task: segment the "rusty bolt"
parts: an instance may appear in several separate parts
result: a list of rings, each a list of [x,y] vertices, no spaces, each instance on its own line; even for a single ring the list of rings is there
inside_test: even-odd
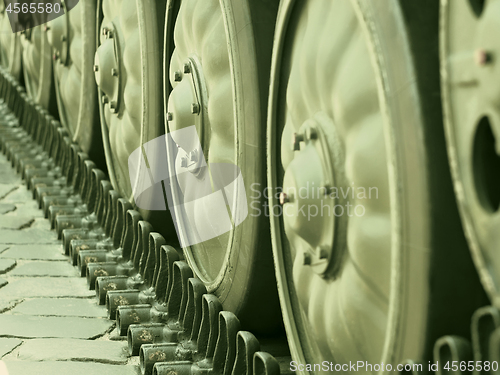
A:
[[[167,117],[167,121],[172,121],[173,119],[173,114],[171,112],[167,112],[166,119]]]
[[[300,142],[304,141],[304,135],[299,133],[294,133],[292,137],[292,149],[293,151],[297,151],[300,150]]]
[[[184,73],[189,74],[191,71],[191,67],[189,63],[185,63],[183,67],[183,69]]]
[[[481,66],[482,66],[486,65],[492,61],[491,54],[483,49],[479,49],[475,51],[474,58],[476,65]]]
[[[180,82],[182,79],[182,75],[181,71],[176,71],[174,74],[174,81],[176,82]]]

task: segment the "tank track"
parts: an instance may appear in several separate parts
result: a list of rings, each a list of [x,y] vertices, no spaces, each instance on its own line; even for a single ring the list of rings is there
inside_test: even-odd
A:
[[[80,270],[81,276],[86,276],[88,287],[95,290],[99,304],[107,304],[108,318],[116,320],[117,335],[127,335],[129,355],[139,355],[142,374],[209,374],[264,375],[288,374],[290,360],[288,347],[284,339],[257,339],[252,333],[240,330],[240,322],[234,314],[223,310],[222,305],[216,296],[207,292],[203,283],[196,278],[182,255],[182,250],[170,246],[132,206],[115,191],[106,176],[71,139],[67,131],[46,111],[27,96],[23,87],[1,67],[0,70],[0,147],[21,175],[60,239],[70,262]]]

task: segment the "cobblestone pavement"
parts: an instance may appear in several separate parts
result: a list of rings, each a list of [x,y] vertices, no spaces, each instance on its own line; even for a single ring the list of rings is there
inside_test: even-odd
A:
[[[4,361],[9,375],[23,375],[27,374],[46,375],[60,374],[83,375],[95,374],[104,375],[129,375],[138,374],[137,357],[127,358],[126,342],[118,338],[114,329],[114,322],[106,319],[105,306],[98,306],[94,292],[87,289],[85,279],[79,277],[76,270],[62,253],[62,246],[29,192],[4,155],[0,154],[0,358]],[[7,373],[0,362],[0,375]]]

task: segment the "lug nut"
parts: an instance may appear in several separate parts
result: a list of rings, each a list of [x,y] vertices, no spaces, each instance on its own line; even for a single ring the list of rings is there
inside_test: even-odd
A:
[[[113,32],[110,30],[108,30],[106,36],[108,39],[114,38],[113,37]]]
[[[105,36],[107,35],[108,29],[107,28],[103,28],[102,31],[102,35]]]
[[[480,66],[484,66],[492,61],[492,58],[491,53],[488,52],[483,49],[479,49],[475,51],[474,58],[476,65]]]
[[[198,152],[197,150],[193,150],[190,154],[190,161],[193,162],[197,162],[198,160]]]
[[[112,68],[111,71],[111,75],[115,77],[119,76],[118,75],[118,72],[116,68]]]
[[[312,128],[313,127],[308,127],[306,131],[306,139],[310,140],[318,138],[317,137],[317,133],[316,129]]]
[[[294,133],[292,137],[292,150],[295,151],[299,151],[300,149],[300,142],[304,141],[304,135],[299,133]]]
[[[61,35],[61,37],[60,38],[62,42],[65,42],[67,39],[66,35]]]
[[[104,95],[102,98],[102,103],[105,104],[109,103],[109,99],[108,97]]]
[[[279,198],[280,204],[283,205],[290,202],[290,199],[286,193],[282,192],[281,191]]]
[[[200,110],[200,108],[199,104],[196,103],[192,103],[191,108],[191,113],[194,114],[199,114]]]
[[[304,263],[302,264],[307,265],[311,265],[311,255],[308,253],[304,253]]]
[[[183,168],[187,168],[188,164],[188,160],[187,157],[182,157],[181,160],[181,167]]]
[[[191,71],[191,67],[189,63],[185,63],[183,67],[183,69],[184,73],[189,74]]]
[[[98,65],[94,65],[93,68],[93,70],[94,72],[98,72],[99,70],[99,66]]]
[[[174,81],[176,82],[180,82],[182,79],[182,75],[181,71],[176,71],[174,74]]]
[[[110,103],[110,107],[113,111],[115,114],[117,111],[117,105],[116,101],[111,101]]]
[[[328,252],[325,248],[319,247],[318,247],[317,251],[320,259],[327,259],[328,257]]]
[[[50,26],[46,25],[44,25],[44,31],[46,32],[50,30]]]
[[[167,112],[166,119],[167,117],[167,121],[172,121],[173,119],[173,114],[171,112]]]

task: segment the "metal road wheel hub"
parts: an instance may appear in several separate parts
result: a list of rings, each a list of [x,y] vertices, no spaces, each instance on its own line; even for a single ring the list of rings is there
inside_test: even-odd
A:
[[[189,140],[183,138],[183,143],[179,150],[177,157],[179,166],[193,174],[198,175],[202,171],[201,167],[208,156],[210,127],[209,119],[207,111],[207,99],[208,95],[204,76],[201,63],[196,56],[191,56],[184,63],[181,69],[174,71],[174,80],[176,84],[169,97],[167,119],[171,133],[172,132],[191,126],[195,124],[200,143],[186,144]]]
[[[334,277],[340,265],[339,261],[346,250],[345,235],[347,221],[344,213],[345,205],[338,192],[339,187],[346,188],[345,180],[343,147],[331,119],[324,113],[319,113],[312,119],[306,121],[292,137],[291,147],[295,155],[285,172],[280,202],[284,205],[283,209],[285,229],[287,236],[299,262],[303,257],[303,265],[310,266],[317,273],[325,277]],[[335,163],[331,160],[335,151]],[[287,137],[283,137],[284,144]]]
[[[119,33],[112,23],[109,26],[102,29],[102,33],[104,40],[96,52],[94,69],[96,82],[104,94],[101,98],[103,104],[109,104],[110,111],[115,114],[119,113],[121,101],[122,101],[120,65],[118,56],[120,56]]]

